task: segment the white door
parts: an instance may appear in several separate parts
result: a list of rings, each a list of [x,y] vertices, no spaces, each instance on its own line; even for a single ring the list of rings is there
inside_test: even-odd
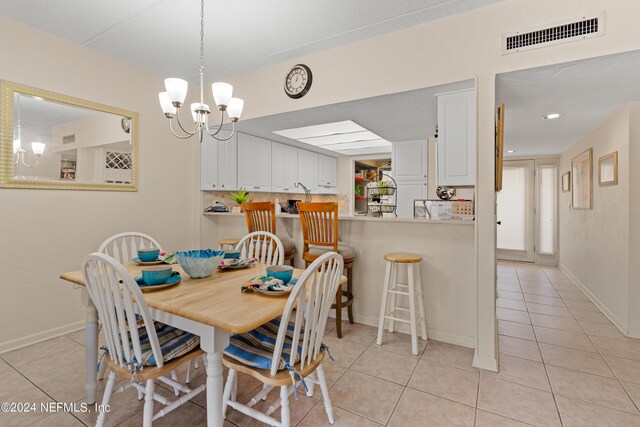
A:
[[[392,164],[394,179],[397,181],[403,180],[408,181],[426,180],[427,176],[426,170],[427,158],[427,140],[415,140],[411,141],[394,142],[392,146]]]
[[[311,191],[317,194],[318,184],[318,153],[311,152],[303,149],[298,149],[298,163],[297,167],[298,171],[298,181],[301,183]],[[302,189],[298,188],[296,192],[299,193],[303,193]]]
[[[505,161],[503,171],[503,189],[497,193],[497,258],[503,260],[534,262],[535,251],[534,242],[534,210],[535,204],[534,181],[535,165],[533,160],[524,160],[520,161]]]
[[[205,140],[200,144],[201,166],[201,190],[218,190],[218,143],[210,140]]]
[[[237,136],[232,137],[229,141],[211,142],[217,146],[218,162],[218,190],[225,191],[235,191],[237,187]]]
[[[413,218],[414,200],[417,199],[427,199],[427,185],[426,181],[415,181],[411,182],[403,181],[397,181],[396,200],[397,205],[396,212],[399,218]]]

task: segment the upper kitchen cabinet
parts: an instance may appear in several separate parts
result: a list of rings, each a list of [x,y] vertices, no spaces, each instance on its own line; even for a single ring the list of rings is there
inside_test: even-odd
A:
[[[271,170],[272,182],[272,192],[290,193],[299,192],[295,185],[298,181],[298,149],[294,147],[274,142],[272,142],[272,166]]]
[[[333,194],[337,193],[337,159],[329,156],[318,154],[318,192],[321,193]]]
[[[247,191],[270,192],[271,188],[272,154],[271,150],[272,146],[272,142],[268,140],[245,134],[238,133],[238,187],[246,189]]]
[[[213,141],[209,143],[217,145],[218,165],[218,190],[225,191],[233,191],[237,189],[237,164],[238,134],[227,141]]]
[[[200,144],[201,168],[201,190],[218,190],[218,151],[217,144],[206,141]]]
[[[437,154],[437,186],[475,186],[476,162],[476,117],[475,90],[462,91],[438,95],[438,131]]]
[[[201,190],[210,190],[231,191],[237,189],[237,141],[235,136],[227,141],[213,141],[209,139],[205,139],[200,145],[201,165]]]
[[[419,140],[395,142],[392,145],[392,167],[395,181],[423,181],[427,179],[427,141],[426,140]]]
[[[298,181],[311,191],[317,194],[318,186],[318,172],[319,154],[302,149],[298,149],[298,158],[297,171]],[[299,188],[297,192],[301,192]]]

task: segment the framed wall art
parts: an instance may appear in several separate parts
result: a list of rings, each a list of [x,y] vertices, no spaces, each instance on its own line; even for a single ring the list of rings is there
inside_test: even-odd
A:
[[[571,166],[571,182],[572,204],[572,209],[592,209],[592,180],[593,176],[592,153],[593,149],[589,148],[577,156],[572,159]]]
[[[571,191],[571,173],[572,172],[568,171],[562,175],[561,186],[562,184],[562,192],[567,192]]]
[[[618,151],[613,152],[599,158],[598,163],[598,169],[599,185],[602,186],[613,185],[617,185],[618,181]]]

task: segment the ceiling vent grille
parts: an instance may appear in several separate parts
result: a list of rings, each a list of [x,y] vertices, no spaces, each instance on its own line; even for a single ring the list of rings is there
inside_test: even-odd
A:
[[[600,14],[568,21],[549,27],[534,29],[508,34],[503,36],[503,55],[552,45],[571,42],[604,35],[604,13]]]

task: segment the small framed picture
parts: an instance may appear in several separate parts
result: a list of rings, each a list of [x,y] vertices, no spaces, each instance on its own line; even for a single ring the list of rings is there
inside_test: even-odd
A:
[[[571,191],[571,173],[572,172],[568,171],[562,175],[562,192],[567,192]]]
[[[618,181],[618,155],[617,151],[615,151],[599,158],[598,163],[598,167],[599,185],[602,186],[613,185],[617,185]]]
[[[593,188],[592,184],[593,178],[593,154],[592,156],[593,149],[589,148],[577,156],[572,159],[571,175],[572,209],[593,209]]]

